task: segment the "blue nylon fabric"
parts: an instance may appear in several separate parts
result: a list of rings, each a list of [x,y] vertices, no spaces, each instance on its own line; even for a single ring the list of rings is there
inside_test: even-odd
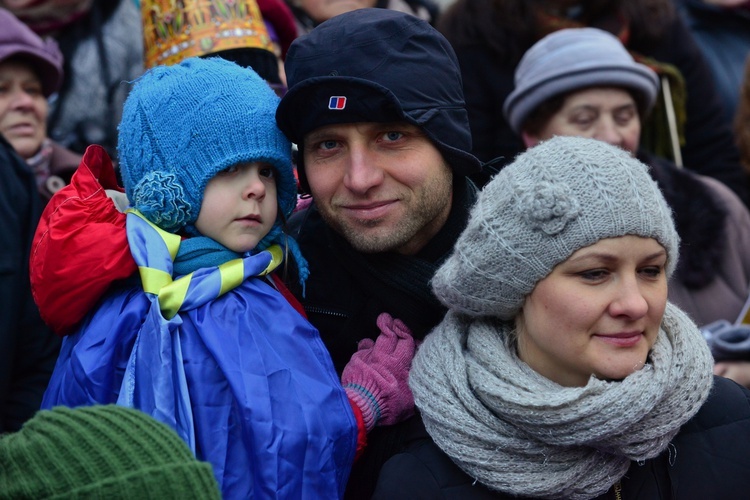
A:
[[[197,458],[211,462],[224,498],[342,498],[356,446],[356,422],[329,355],[316,330],[265,279],[255,277],[245,280],[240,286],[216,299],[217,283],[211,268],[200,271],[206,276],[189,289],[185,309],[168,321],[160,312],[157,297],[136,289],[112,293],[88,316],[77,333],[66,338],[41,407],[118,403],[137,408],[172,426],[195,451]],[[171,267],[165,245],[153,241],[155,231],[142,224],[132,224],[129,215],[127,232],[137,232],[130,244],[147,245],[149,265],[158,265],[154,253],[162,253],[161,267]],[[264,269],[269,259],[263,253],[248,257],[246,269]],[[206,293],[213,283],[215,294]]]

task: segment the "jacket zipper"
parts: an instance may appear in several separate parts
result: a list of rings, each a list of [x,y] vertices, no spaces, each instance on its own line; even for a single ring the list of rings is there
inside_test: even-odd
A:
[[[350,316],[347,314],[315,306],[307,306],[303,309],[308,313],[320,314],[327,315],[342,318],[347,318]]]

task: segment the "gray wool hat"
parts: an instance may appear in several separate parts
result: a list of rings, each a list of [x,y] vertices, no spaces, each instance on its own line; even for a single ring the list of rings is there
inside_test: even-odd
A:
[[[656,239],[667,251],[667,276],[671,276],[677,264],[679,239],[671,215],[671,211],[645,165],[623,150],[594,139],[574,137],[555,137],[532,148],[518,156],[515,161],[499,172],[484,188],[471,212],[468,225],[457,241],[452,254],[438,270],[432,281],[433,290],[440,301],[452,310],[473,316],[491,316],[506,320],[514,318],[526,297],[556,266],[578,250],[607,238],[633,235]]]
[[[527,117],[541,104],[552,97],[575,90],[595,86],[615,86],[633,90],[643,96],[648,111],[653,106],[659,87],[658,77],[655,72],[646,66],[636,62],[618,38],[608,32],[594,28],[570,28],[554,32],[541,39],[525,53],[515,71],[515,90],[506,98],[503,109],[505,116],[512,129],[519,134]]]

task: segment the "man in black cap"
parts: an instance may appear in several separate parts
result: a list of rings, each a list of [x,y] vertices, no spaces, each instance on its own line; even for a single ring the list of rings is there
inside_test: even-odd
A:
[[[304,305],[309,319],[320,331],[339,373],[357,348],[359,340],[378,336],[376,317],[384,311],[404,321],[416,339],[422,339],[442,319],[445,310],[432,293],[429,282],[435,270],[450,253],[467,220],[478,187],[467,176],[481,174],[481,164],[471,153],[471,139],[458,62],[448,41],[427,23],[413,16],[383,9],[362,9],[336,16],[295,41],[289,50],[285,66],[289,90],[277,110],[278,127],[299,147],[298,171],[302,188],[313,196],[312,206],[294,215],[289,225],[309,262],[310,274],[305,290],[294,290]],[[354,465],[347,492],[348,498],[370,498],[381,464],[411,438],[425,432],[417,416],[396,425],[378,428],[369,435],[366,452]]]

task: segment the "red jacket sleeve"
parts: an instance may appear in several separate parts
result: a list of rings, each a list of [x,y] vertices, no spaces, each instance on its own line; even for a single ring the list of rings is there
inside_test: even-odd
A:
[[[57,192],[46,206],[33,239],[30,263],[32,293],[44,321],[60,336],[69,334],[115,281],[129,277],[136,272],[137,267],[130,253],[125,227],[126,215],[118,211],[111,199],[105,194],[105,189],[123,191],[117,184],[112,161],[101,146],[89,146],[69,185]]]

